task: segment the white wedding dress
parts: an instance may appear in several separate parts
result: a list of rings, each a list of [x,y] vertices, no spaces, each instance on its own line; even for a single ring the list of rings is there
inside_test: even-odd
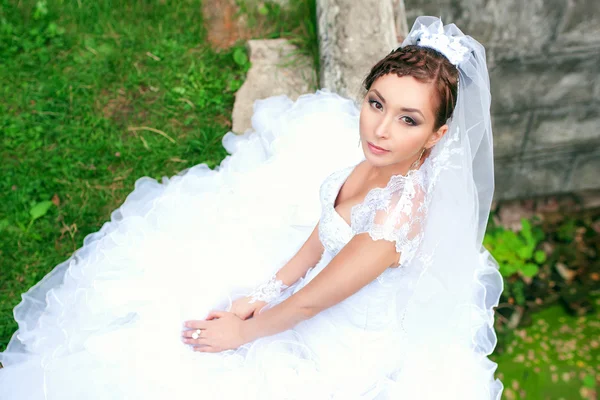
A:
[[[283,95],[256,102],[252,131],[241,136],[225,135],[223,142],[230,154],[214,172],[201,164],[161,183],[149,178],[139,179],[133,192],[100,231],[85,238],[84,246],[24,295],[14,314],[20,327],[0,359],[5,368],[0,370],[0,399],[54,400],[83,399],[387,399],[393,378],[402,368],[402,325],[397,316],[409,296],[413,278],[410,261],[418,243],[418,235],[390,237],[376,227],[373,214],[385,201],[408,202],[409,209],[416,189],[422,187],[427,175],[420,171],[393,177],[386,188],[371,191],[363,203],[353,207],[350,225],[333,208],[339,190],[357,163],[364,157],[358,145],[358,111],[354,103],[329,92],[320,91],[292,102]],[[369,231],[374,238],[394,239],[403,256],[399,267],[389,269],[352,296],[290,330],[254,341],[236,350],[213,354],[194,352],[179,339],[183,320],[204,318],[210,310],[227,308],[231,300],[246,294],[266,280],[298,250],[317,222],[325,251],[319,263],[272,304],[283,300],[315,277],[355,234]]]

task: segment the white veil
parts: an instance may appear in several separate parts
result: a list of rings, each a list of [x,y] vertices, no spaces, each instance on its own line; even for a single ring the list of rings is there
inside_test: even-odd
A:
[[[494,311],[503,288],[503,281],[496,262],[482,246],[494,188],[492,136],[490,110],[490,88],[484,47],[474,39],[465,35],[453,24],[444,27],[440,19],[432,17],[420,17],[416,21],[410,33],[401,45],[419,45],[433,48],[444,54],[459,70],[459,85],[457,103],[446,135],[435,147],[422,167],[429,177],[426,189],[426,217],[421,244],[410,268],[416,270],[417,277],[409,301],[399,316],[405,329],[402,339],[406,345],[400,370],[390,381],[394,398],[417,399],[500,399],[503,384],[492,377],[497,365],[486,357],[495,349],[496,337],[493,327]]]

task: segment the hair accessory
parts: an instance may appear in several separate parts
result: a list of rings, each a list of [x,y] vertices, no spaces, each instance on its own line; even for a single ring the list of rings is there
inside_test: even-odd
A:
[[[450,36],[444,32],[443,24],[440,22],[428,28],[421,24],[419,28],[412,31],[406,39],[406,41],[409,41],[418,46],[431,48],[438,51],[444,55],[452,64],[456,66],[464,60],[469,53],[469,49],[461,43],[461,37]]]

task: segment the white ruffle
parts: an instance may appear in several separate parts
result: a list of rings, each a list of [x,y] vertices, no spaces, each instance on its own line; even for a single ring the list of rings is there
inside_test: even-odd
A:
[[[193,352],[179,340],[183,320],[204,318],[211,309],[226,309],[232,299],[247,293],[278,270],[302,245],[318,220],[320,212],[318,192],[321,181],[335,170],[356,163],[361,153],[356,145],[358,112],[353,102],[326,91],[300,97],[294,104],[285,95],[256,102],[252,131],[240,136],[228,133],[222,143],[231,154],[213,171],[202,163],[160,183],[147,177],[138,180],[133,191],[100,230],[86,237],[83,246],[26,293],[14,312],[19,327],[0,359],[5,368],[0,369],[0,399],[62,399],[188,398],[190,393],[204,393],[207,398],[261,398],[266,392],[278,399],[292,387],[299,389],[290,398],[318,398],[336,392],[316,376],[314,361],[301,339],[291,331],[254,342],[237,351],[214,355]]]

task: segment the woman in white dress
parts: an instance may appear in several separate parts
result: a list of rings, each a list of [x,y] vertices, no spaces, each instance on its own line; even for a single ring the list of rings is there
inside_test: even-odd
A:
[[[293,102],[280,96],[256,102],[252,131],[240,136],[226,135],[223,142],[230,154],[214,172],[201,164],[161,183],[143,177],[109,223],[85,239],[84,246],[29,291],[14,311],[19,328],[0,359],[0,399],[9,399],[297,399],[499,399],[503,385],[492,377],[497,366],[486,358],[494,349],[493,312],[503,286],[495,262],[481,246],[493,190],[493,165],[489,105],[489,85],[483,47],[452,25],[444,27],[438,18],[420,17],[404,43],[375,65],[365,81],[366,94],[359,109],[350,101],[322,90]]]

